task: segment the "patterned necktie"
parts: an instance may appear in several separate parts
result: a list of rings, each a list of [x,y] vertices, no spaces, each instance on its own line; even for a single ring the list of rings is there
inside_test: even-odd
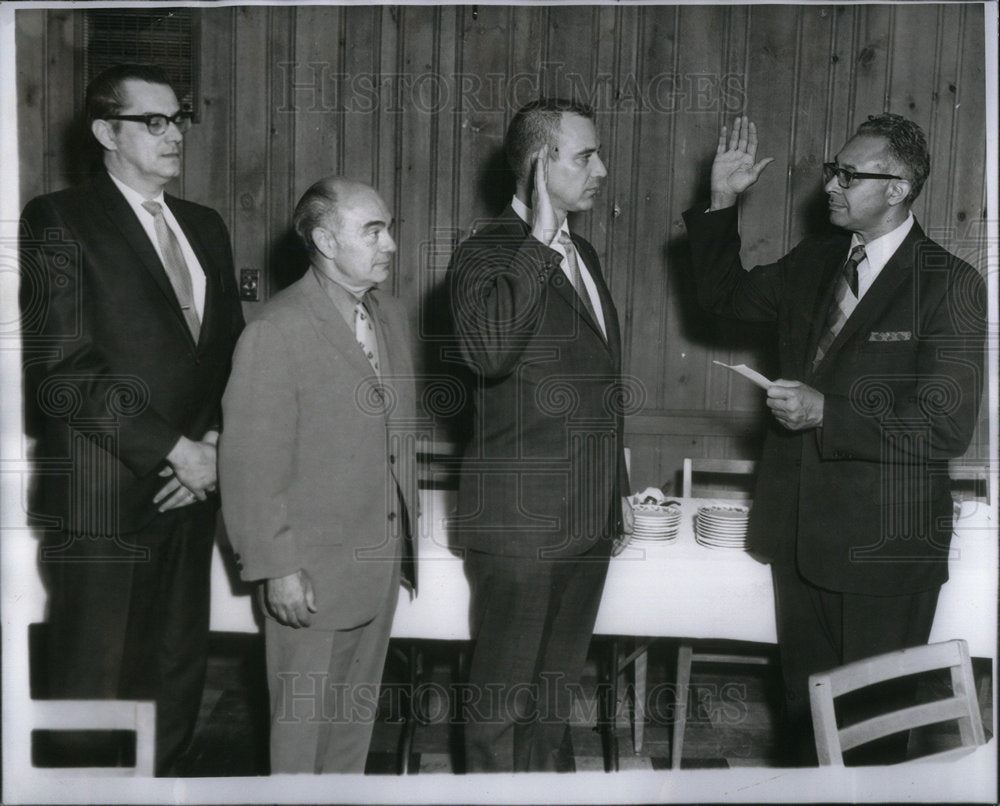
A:
[[[361,300],[355,305],[354,312],[355,337],[376,374],[380,373],[379,355],[376,335],[368,311]]]
[[[192,279],[182,252],[179,241],[165,219],[161,205],[154,201],[146,201],[142,203],[143,208],[153,216],[155,230],[159,244],[165,270],[183,313],[185,321],[195,341],[198,341],[201,323],[194,302]]]
[[[565,251],[572,285],[583,304],[586,311],[603,332],[582,276],[575,248],[568,233],[563,230],[559,233],[558,239]]]
[[[826,319],[824,332],[819,342],[813,364],[813,371],[817,367],[858,303],[858,266],[866,258],[864,245],[860,244],[853,248],[840,274]]]

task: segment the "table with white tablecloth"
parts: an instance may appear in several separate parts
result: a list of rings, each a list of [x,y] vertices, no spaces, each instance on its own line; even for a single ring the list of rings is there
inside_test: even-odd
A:
[[[763,642],[776,642],[770,569],[741,550],[704,548],[695,541],[693,519],[704,499],[682,499],[682,519],[677,539],[669,543],[634,542],[612,560],[595,630],[599,634],[730,639]],[[979,501],[965,501],[957,515],[949,565],[950,581],[943,586],[930,640],[967,639],[973,656],[995,658],[997,634],[997,557],[996,516],[993,506]],[[418,520],[418,596],[411,600],[402,589],[392,632],[394,637],[455,640],[469,639],[469,591],[459,552],[451,550],[455,492],[444,490],[422,490],[422,514]],[[257,631],[246,586],[235,584],[221,553],[217,550],[213,567],[212,629],[218,631]]]

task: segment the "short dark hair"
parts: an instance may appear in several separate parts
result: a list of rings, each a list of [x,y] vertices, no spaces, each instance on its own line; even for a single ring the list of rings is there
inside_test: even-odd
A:
[[[594,113],[592,108],[574,100],[559,98],[540,98],[521,107],[515,114],[508,127],[504,142],[504,151],[508,164],[518,180],[523,181],[529,175],[531,156],[546,144],[553,148],[556,144],[556,133],[559,128],[563,114],[575,114],[593,121]]]
[[[154,65],[135,63],[125,63],[114,65],[104,70],[89,83],[86,91],[85,106],[88,123],[114,115],[120,114],[127,104],[124,95],[124,83],[128,80],[135,80],[171,87],[171,83],[164,69]]]
[[[336,215],[341,199],[340,191],[344,185],[344,178],[337,176],[328,176],[317,181],[307,189],[297,204],[293,216],[293,227],[307,248],[311,251],[316,248],[312,238],[312,231],[321,224],[331,213]]]
[[[871,115],[859,126],[856,134],[860,136],[881,137],[887,141],[889,154],[903,165],[911,185],[911,190],[904,201],[909,207],[919,194],[930,170],[930,159],[925,135],[918,124],[897,114],[884,113],[879,115]]]

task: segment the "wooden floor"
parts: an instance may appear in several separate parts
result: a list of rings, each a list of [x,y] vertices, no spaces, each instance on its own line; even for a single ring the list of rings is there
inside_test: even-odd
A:
[[[195,738],[180,766],[180,774],[199,777],[267,775],[267,700],[261,637],[237,634],[214,634],[207,683]],[[694,667],[682,767],[780,766],[774,714],[778,680],[775,667],[704,666]],[[424,773],[461,772],[460,726],[453,717],[449,694],[456,661],[456,644],[421,642],[425,664],[421,678],[427,724],[417,726],[410,762],[410,771]],[[616,732],[620,747],[620,769],[665,769],[669,767],[673,693],[671,674],[675,648],[669,641],[655,642],[649,654],[648,707],[644,747],[635,754],[629,724],[629,698],[620,696]],[[384,678],[379,712],[366,771],[371,774],[395,774],[403,726],[401,715],[408,671],[404,660],[410,644],[393,643]],[[607,645],[595,639],[572,722],[572,735],[578,770],[603,770],[602,739],[596,729],[598,669]],[[989,692],[989,664],[977,663],[978,676],[988,681],[979,691]],[[981,702],[989,734],[992,702]]]

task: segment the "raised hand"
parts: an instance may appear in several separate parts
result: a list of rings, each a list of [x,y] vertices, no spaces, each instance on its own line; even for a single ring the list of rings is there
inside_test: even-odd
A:
[[[551,202],[547,187],[548,158],[549,146],[545,145],[537,153],[534,160],[534,180],[532,194],[533,223],[532,232],[533,237],[549,246],[555,238],[562,223],[558,218]]]
[[[721,129],[711,173],[711,209],[715,210],[734,205],[738,195],[755,183],[763,170],[774,158],[765,158],[756,163],[757,140],[756,127],[747,117],[737,117],[734,121],[732,131],[727,140],[727,126]]]

